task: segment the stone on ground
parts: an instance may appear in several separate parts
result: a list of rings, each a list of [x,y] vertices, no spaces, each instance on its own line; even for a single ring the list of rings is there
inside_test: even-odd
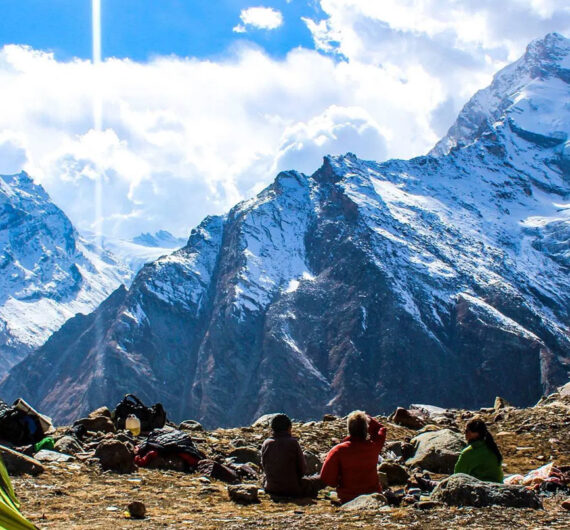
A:
[[[29,474],[33,476],[36,476],[44,472],[44,468],[42,464],[35,459],[0,445],[0,454],[3,460],[7,470],[10,475],[14,475]]]
[[[58,452],[72,455],[83,451],[83,448],[76,438],[72,436],[63,436],[56,441],[54,445],[54,450],[58,451]]]
[[[422,419],[419,411],[410,411],[401,407],[398,407],[395,412],[391,415],[390,419],[393,423],[407,427],[413,429],[419,429],[425,426],[425,421]]]
[[[111,412],[110,411],[108,407],[104,406],[103,406],[91,412],[88,416],[89,418],[106,417],[110,419],[112,418]]]
[[[237,503],[244,504],[250,504],[259,502],[258,495],[258,487],[254,484],[239,484],[235,485],[231,485],[227,486],[229,498],[233,501]]]
[[[271,414],[267,414],[263,415],[256,420],[252,425],[254,427],[270,427],[271,423],[271,422],[275,416],[276,416],[283,413],[269,413]]]
[[[448,505],[457,506],[464,506],[483,507],[495,505],[506,507],[521,508],[530,508],[537,509],[542,508],[542,503],[535,492],[522,486],[513,486],[481,481],[471,476],[464,474],[455,474],[440,482],[431,495],[431,500],[442,502]]]
[[[465,444],[461,435],[448,429],[444,429],[434,432],[425,432],[415,437],[411,441],[415,446],[415,455],[406,461],[406,465],[410,467],[418,467],[436,473],[442,473],[449,474],[453,472],[455,464]]]
[[[245,447],[240,447],[236,448],[229,452],[228,457],[233,458],[236,463],[246,464],[247,463],[253,463],[257,465],[261,465],[261,455],[259,450],[254,447],[247,446]]]
[[[48,450],[42,449],[35,454],[34,457],[37,461],[42,462],[68,462],[74,460],[74,457],[70,455],[55,451]]]
[[[385,473],[387,479],[388,485],[398,485],[405,484],[409,478],[409,474],[406,469],[402,466],[398,464],[389,462],[383,462],[378,468],[378,472]]]
[[[127,508],[130,516],[134,519],[143,519],[146,514],[146,508],[145,504],[139,501],[134,501],[129,504]]]
[[[195,431],[199,432],[204,431],[204,427],[198,422],[194,420],[186,420],[179,424],[179,430],[186,430]]]
[[[74,426],[81,425],[85,427],[89,431],[94,432],[98,432],[111,433],[116,431],[115,427],[112,421],[109,417],[105,416],[98,416],[94,417],[83,418],[78,420],[74,423]]]
[[[118,473],[130,473],[135,471],[134,457],[133,453],[126,444],[118,440],[112,439],[104,439],[98,445],[95,452],[95,457],[99,459],[102,469],[114,471]]]
[[[320,472],[322,465],[320,458],[311,451],[304,451],[304,455],[307,468],[307,475],[312,475]]]
[[[372,493],[374,494],[361,495],[343,505],[341,509],[349,511],[368,510],[376,510],[379,508],[388,504],[386,497],[380,493]]]

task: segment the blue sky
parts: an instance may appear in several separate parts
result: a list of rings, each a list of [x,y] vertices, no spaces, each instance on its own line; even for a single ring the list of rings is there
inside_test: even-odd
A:
[[[221,0],[102,0],[102,64],[91,64],[91,0],[0,0],[0,175],[25,170],[42,185],[81,231],[94,229],[96,181],[103,186],[103,233],[126,238],[164,228],[183,238],[207,215],[221,213],[266,187],[280,170],[295,169],[311,175],[320,165],[324,155],[352,152],[364,159],[408,158],[426,153],[449,129],[462,107],[477,90],[488,85],[494,73],[523,54],[529,42],[555,31],[570,37],[570,5],[567,0]],[[102,128],[95,127],[101,108]]]
[[[313,47],[313,38],[302,17],[320,17],[324,15],[318,3],[293,0],[264,1],[263,6],[280,10],[284,24],[272,31],[249,26],[247,33],[236,33],[232,29],[239,24],[241,11],[260,4],[245,0],[102,0],[102,48],[104,57],[129,58],[138,61],[145,61],[154,56],[175,54],[184,57],[214,58],[231,50],[234,43],[244,40],[257,44],[273,56],[282,57],[296,46]],[[37,49],[52,51],[59,60],[68,60],[74,57],[91,58],[91,0],[0,0],[2,15],[0,38],[3,44],[25,44]]]

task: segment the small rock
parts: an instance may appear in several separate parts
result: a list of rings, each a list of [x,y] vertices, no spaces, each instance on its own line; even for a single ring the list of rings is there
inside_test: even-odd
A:
[[[111,470],[120,473],[130,473],[136,470],[134,462],[134,454],[125,443],[117,440],[109,439],[104,439],[98,445],[95,452],[95,457],[98,458],[103,470]]]
[[[251,484],[238,484],[236,485],[231,485],[227,487],[228,494],[230,499],[236,503],[245,504],[259,503],[258,492],[258,486]]]
[[[83,448],[78,440],[72,436],[63,436],[56,441],[54,445],[54,449],[59,452],[72,455],[81,452],[83,452]]]
[[[106,417],[110,419],[112,418],[112,416],[110,411],[107,406],[103,406],[91,412],[88,416],[89,418]]]
[[[304,455],[307,468],[307,475],[311,475],[320,472],[322,465],[322,463],[318,456],[313,453],[309,451],[304,451]]]
[[[141,519],[145,518],[146,512],[146,507],[144,503],[139,501],[134,501],[129,504],[127,508],[129,513],[132,518],[137,519]]]
[[[112,421],[109,417],[105,416],[98,416],[91,418],[91,417],[79,419],[74,423],[74,427],[79,426],[85,427],[87,431],[98,432],[110,433],[114,433],[116,429]]]
[[[9,474],[12,475],[29,474],[33,476],[36,476],[44,472],[44,468],[42,464],[35,459],[0,445],[0,453]]]
[[[395,412],[391,415],[389,419],[394,423],[413,429],[419,429],[425,426],[425,422],[420,416],[420,411],[410,411],[401,407],[398,407]]]
[[[406,460],[414,455],[415,450],[413,445],[407,442],[397,441],[387,442],[385,445],[385,451],[387,452],[392,451],[399,459]]]
[[[570,510],[570,497],[566,499],[561,503],[561,507],[567,510]]]
[[[387,475],[388,485],[395,485],[406,484],[409,477],[407,470],[402,466],[395,463],[385,462],[378,467],[378,471]]]
[[[495,398],[494,405],[494,411],[496,411],[512,406],[503,398],[498,396]]]
[[[438,483],[431,496],[432,500],[439,501],[451,506],[467,506],[482,507],[494,505],[517,508],[542,508],[542,503],[535,492],[521,486],[513,486],[481,481],[471,476],[462,473],[452,475]]]
[[[443,506],[443,504],[439,502],[433,501],[429,500],[431,501],[421,501],[414,503],[414,507],[421,510],[428,510],[439,507]]]
[[[198,472],[210,478],[213,478],[228,483],[235,483],[239,481],[237,472],[229,467],[208,459],[204,459],[199,461],[197,466]]]
[[[231,441],[231,445],[234,447],[238,448],[239,447],[244,447],[248,445],[248,443],[245,439],[241,438],[236,438]]]
[[[198,422],[194,420],[186,420],[181,423],[180,424],[178,428],[181,430],[186,430],[195,431],[199,432],[204,431],[204,427]]]
[[[323,422],[335,421],[339,419],[338,417],[332,414],[325,414],[322,419]]]
[[[361,495],[343,505],[341,509],[349,511],[370,510],[376,510],[379,508],[388,504],[387,500],[385,496],[379,493],[372,493],[374,494]]]
[[[228,455],[228,457],[233,458],[235,462],[244,464],[247,463],[253,463],[257,465],[261,465],[261,454],[259,450],[254,447],[239,447],[232,450]]]
[[[35,454],[34,457],[37,461],[42,462],[66,462],[74,460],[73,456],[54,451],[42,449]]]

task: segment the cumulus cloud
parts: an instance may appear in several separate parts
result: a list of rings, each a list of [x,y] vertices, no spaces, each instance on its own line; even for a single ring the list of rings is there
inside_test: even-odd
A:
[[[12,173],[25,169],[41,183],[80,229],[93,230],[95,181],[99,178],[103,189],[103,228],[107,234],[126,237],[163,228],[183,237],[207,214],[221,213],[271,182],[277,171],[294,168],[310,174],[319,167],[323,155],[352,152],[365,159],[407,158],[427,152],[451,125],[461,107],[476,90],[488,85],[494,72],[523,53],[527,42],[552,30],[570,34],[569,7],[555,0],[503,0],[500,15],[495,0],[382,0],[321,0],[323,18],[305,21],[313,35],[316,50],[294,49],[284,59],[273,59],[258,48],[241,43],[228,57],[210,60],[158,56],[145,64],[110,58],[95,67],[85,60],[57,61],[53,55],[21,46],[6,46],[0,50],[0,172]],[[93,131],[93,100],[102,100],[103,130]],[[243,17],[242,24],[254,27],[255,18]]]
[[[248,27],[252,27],[258,29],[273,30],[279,28],[283,23],[283,17],[281,12],[273,8],[265,7],[251,7],[241,11],[240,16],[242,23],[237,25],[233,28],[233,32],[242,33],[246,32]]]
[[[0,174],[14,174],[19,172],[26,164],[28,160],[28,155],[25,143],[25,138],[23,134],[8,130],[0,130]]]

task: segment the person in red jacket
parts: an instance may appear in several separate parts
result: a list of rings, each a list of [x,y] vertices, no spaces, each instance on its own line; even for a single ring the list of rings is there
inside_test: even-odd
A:
[[[326,458],[321,471],[321,480],[326,484],[332,487],[336,487],[338,497],[343,504],[363,494],[375,493],[381,491],[377,470],[378,457],[383,447],[386,437],[386,429],[378,421],[362,411],[354,411],[348,417],[347,424],[349,435],[344,441],[331,449]]]

